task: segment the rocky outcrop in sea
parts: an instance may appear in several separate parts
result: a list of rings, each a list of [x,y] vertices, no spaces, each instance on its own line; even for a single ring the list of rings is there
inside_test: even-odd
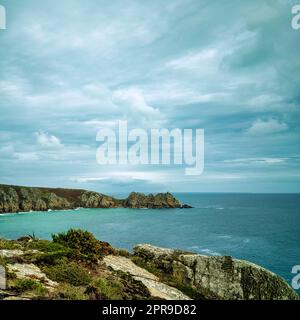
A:
[[[78,207],[87,208],[115,208],[119,207],[130,208],[149,208],[153,209],[166,208],[190,208],[187,204],[181,205],[180,202],[170,193],[161,193],[154,195],[152,194],[146,195],[142,193],[132,192],[127,199],[119,199],[100,193],[91,191],[76,189],[48,188],[40,188],[4,185],[0,185],[0,213],[22,212],[35,211],[60,210],[74,209]]]

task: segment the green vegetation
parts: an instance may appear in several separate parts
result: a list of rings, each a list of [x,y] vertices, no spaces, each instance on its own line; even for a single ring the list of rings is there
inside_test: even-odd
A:
[[[133,256],[131,259],[135,264],[142,268],[147,270],[155,275],[160,278],[163,275],[162,270],[161,270],[154,265],[154,264],[149,261],[146,261],[141,258],[137,256]]]
[[[12,240],[8,240],[0,238],[0,250],[4,249],[9,250],[18,250],[22,248],[22,245],[20,244],[16,241]]]
[[[88,294],[90,299],[103,300],[133,300],[150,299],[150,292],[141,282],[136,280],[130,275],[123,272],[119,271],[115,272],[106,278],[95,278],[91,284],[87,287],[86,294]]]
[[[124,249],[114,249],[115,254],[121,256],[128,258],[129,258],[133,255],[131,253]]]
[[[25,279],[18,279],[14,280],[12,285],[9,287],[16,292],[21,293],[30,293],[34,294],[38,296],[44,295],[47,293],[47,289],[39,282],[33,279],[27,278]]]
[[[55,292],[51,293],[49,296],[50,299],[61,300],[86,300],[89,298],[88,297],[85,293],[85,288],[83,287],[76,287],[66,283],[62,283],[64,284],[60,284],[56,289]]]
[[[65,249],[67,250],[61,250],[54,252],[43,253],[36,256],[36,263],[39,265],[48,265],[52,266],[60,263],[60,262],[66,260],[64,259],[72,258],[72,254],[69,250]]]
[[[83,286],[87,285],[91,282],[91,278],[89,275],[87,270],[74,262],[72,262],[62,261],[61,263],[53,266],[43,267],[42,269],[49,278],[54,281],[61,283],[65,283],[70,284],[74,286]]]
[[[78,256],[78,258],[82,258],[87,261],[94,263],[96,263],[102,258],[104,254],[112,253],[114,251],[109,244],[98,240],[93,236],[93,234],[87,231],[71,229],[65,233],[61,233],[52,236],[53,240],[53,243],[60,244],[66,247],[73,249],[73,254]]]
[[[193,299],[199,299],[203,300],[203,296],[202,296],[194,289],[190,285],[186,285],[184,280],[179,276],[173,274],[170,269],[163,264],[163,261],[161,261],[161,268],[159,268],[151,261],[146,261],[140,257],[136,256],[132,256],[132,260],[134,263],[142,268],[147,270],[155,275],[163,282],[171,286],[176,288],[185,294]],[[176,250],[171,257],[174,260],[178,259],[178,256],[185,251]]]
[[[14,272],[8,272],[9,289],[16,294],[22,296],[42,299],[91,300],[147,299],[151,298],[149,291],[141,282],[136,280],[129,274],[122,272],[114,272],[99,264],[104,255],[109,254],[114,254],[123,256],[128,258],[132,256],[128,251],[120,249],[118,250],[113,249],[108,243],[99,241],[90,233],[86,231],[72,229],[67,232],[53,235],[53,241],[41,240],[34,236],[25,236],[16,241],[0,239],[0,248],[9,250],[16,249],[22,250],[24,254],[11,256],[6,258],[0,257],[0,264],[4,265],[17,263],[26,264],[33,264],[39,267],[48,279],[54,281],[59,284],[49,292],[44,286],[44,281],[33,278],[18,279]]]
[[[6,259],[4,257],[0,256],[0,266],[5,266],[6,263]]]
[[[111,279],[99,278],[95,278],[91,285],[87,287],[86,292],[91,300],[121,300],[122,298],[122,289],[123,287],[121,283],[115,280]]]
[[[47,253],[48,252],[54,252],[67,249],[66,248],[66,247],[58,243],[53,242],[46,240],[36,240],[32,241],[29,241],[24,243],[24,247],[28,250],[37,250],[41,252]]]

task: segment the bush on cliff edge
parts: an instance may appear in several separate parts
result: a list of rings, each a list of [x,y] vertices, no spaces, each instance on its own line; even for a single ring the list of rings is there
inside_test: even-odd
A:
[[[90,260],[95,262],[99,259],[101,259],[104,255],[112,253],[113,249],[108,243],[97,240],[92,233],[83,230],[77,229],[70,229],[69,231],[57,234],[52,236],[53,242],[58,243],[66,247],[71,248]]]

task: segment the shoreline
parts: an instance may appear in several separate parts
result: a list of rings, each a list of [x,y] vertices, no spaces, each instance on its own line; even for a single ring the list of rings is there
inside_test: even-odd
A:
[[[75,210],[78,208],[130,208],[143,209],[180,208],[184,209],[192,207],[188,205],[180,203],[171,193],[145,194],[137,192],[132,192],[126,199],[119,199],[100,193],[92,191],[76,189],[50,188],[35,188],[18,186],[0,185],[0,213],[38,212],[53,210]]]
[[[161,210],[165,209],[170,210],[180,209],[181,210],[185,208],[155,208],[157,209],[149,208],[139,208],[119,207],[104,208],[100,207],[98,208],[90,207],[86,208],[80,207],[81,208],[67,209],[52,209],[41,211],[35,210],[29,211],[9,212],[3,213],[5,212],[0,212],[0,217],[3,216],[14,215],[18,215],[34,213],[42,213],[61,212],[75,211],[84,210],[92,210],[101,209],[106,210],[121,209],[140,210],[153,210],[158,211],[156,210]],[[192,208],[196,208],[198,207],[194,207]]]

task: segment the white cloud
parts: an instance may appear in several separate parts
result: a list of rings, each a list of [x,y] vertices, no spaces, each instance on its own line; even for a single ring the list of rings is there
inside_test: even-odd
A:
[[[178,83],[179,82],[172,82],[159,83],[149,88],[146,88],[143,90],[145,98],[151,103],[156,103],[161,105],[172,104],[179,104],[200,103],[204,103],[214,101],[223,101],[228,96],[228,92],[223,92],[220,90],[216,91],[212,91],[202,90],[198,88],[194,88],[189,84]]]
[[[285,162],[288,159],[286,158],[271,158],[267,157],[265,158],[261,158],[257,157],[259,158],[244,158],[238,159],[224,160],[225,163],[244,164],[259,163],[264,164],[268,164],[272,165],[273,164],[277,164]]]
[[[205,173],[199,178],[202,180],[232,180],[245,178],[245,176],[241,174],[233,173]]]
[[[146,122],[151,121],[161,120],[162,116],[158,108],[155,108],[147,103],[143,94],[141,91],[135,88],[128,88],[130,89],[118,90],[113,93],[113,102],[120,107],[120,111],[124,114],[128,116],[127,118],[132,118],[136,121],[138,120]]]
[[[45,148],[62,148],[63,146],[63,145],[57,137],[53,135],[49,135],[49,134],[43,131],[39,131],[35,133],[38,145]]]
[[[275,107],[280,103],[282,103],[282,97],[276,94],[270,93],[264,93],[260,95],[254,97],[248,101],[248,105],[255,108],[256,107],[260,108],[265,107],[264,110],[266,110],[270,109],[270,106]]]
[[[113,120],[103,120],[91,119],[93,120],[84,121],[84,124],[87,126],[95,127],[96,128],[100,128],[107,127],[111,128],[116,126],[118,122]]]
[[[204,68],[209,64],[210,64],[216,59],[217,55],[217,50],[213,49],[205,49],[195,53],[190,53],[186,55],[176,59],[170,60],[172,61],[167,62],[166,67],[178,70],[181,69],[187,69]]]
[[[27,161],[32,162],[30,161],[35,161],[39,160],[39,156],[36,153],[32,152],[17,152],[19,153],[15,153],[14,156],[17,160],[22,161]]]
[[[105,181],[109,179],[110,178],[104,177],[94,177],[96,178],[90,177],[79,177],[77,178],[71,178],[70,180],[75,182],[82,183],[90,182]]]
[[[107,171],[102,175],[92,175],[80,177],[76,177],[71,179],[72,181],[81,182],[105,181],[107,180],[124,181],[130,182],[131,181],[139,181],[137,180],[152,182],[166,182],[170,175],[164,171],[155,171],[151,170],[147,171],[123,171],[115,170],[113,171]]]
[[[288,126],[287,124],[283,122],[279,122],[278,120],[272,118],[267,120],[262,120],[260,119],[256,120],[246,132],[250,135],[260,135],[276,133],[281,132],[288,130]]]
[[[40,91],[25,79],[18,77],[11,77],[11,79],[7,79],[4,81],[0,81],[0,89],[3,99],[22,105],[24,107],[29,107],[54,109],[62,113],[66,108],[75,109],[79,111],[85,108],[85,113],[88,109],[93,111],[101,109],[104,105],[111,112],[118,110],[111,102],[111,91],[105,86],[98,83],[89,83],[81,87],[69,87],[64,83],[62,78],[60,77],[55,78],[56,83],[60,84],[58,88],[56,87],[49,90],[45,93],[44,91]]]

